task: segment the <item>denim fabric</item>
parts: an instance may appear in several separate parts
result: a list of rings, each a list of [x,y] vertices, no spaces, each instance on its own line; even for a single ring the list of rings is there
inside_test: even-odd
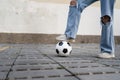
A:
[[[103,53],[105,52],[110,53],[114,53],[115,51],[114,52],[115,47],[114,44],[115,46],[113,31],[113,13],[115,0],[103,0],[99,1],[101,2],[101,17],[106,15],[110,16],[111,19],[109,20],[111,21],[106,24],[101,23],[102,27],[101,38],[101,42],[100,46],[102,54]]]
[[[77,0],[77,4],[74,6],[69,6],[69,11],[68,15],[67,26],[65,32],[65,36],[66,34],[67,38],[76,38],[76,35],[77,33],[80,20],[82,11],[87,7],[93,3],[97,1],[100,1],[101,5],[101,17],[107,15],[111,18],[110,21],[111,22],[109,22],[105,24],[104,24],[101,22],[102,29],[101,34],[101,41],[100,46],[102,54],[103,53],[105,52],[110,53],[114,53],[114,43],[113,28],[113,16],[114,4],[115,0]]]

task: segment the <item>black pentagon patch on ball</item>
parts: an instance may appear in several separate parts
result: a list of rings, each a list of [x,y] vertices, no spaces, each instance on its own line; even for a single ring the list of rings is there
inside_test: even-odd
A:
[[[68,42],[66,43],[70,46],[72,45]]]
[[[60,43],[59,41],[59,46],[62,46],[63,44],[62,40]]]
[[[57,49],[56,48],[56,53],[59,54],[59,50]]]
[[[65,47],[63,50],[63,53],[67,53],[68,51]]]

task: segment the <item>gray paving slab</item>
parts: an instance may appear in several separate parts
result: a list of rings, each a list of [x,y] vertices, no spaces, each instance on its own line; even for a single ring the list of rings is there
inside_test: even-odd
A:
[[[5,72],[0,72],[0,80],[5,80],[7,73]]]
[[[70,79],[77,80],[76,78],[72,76],[70,77],[66,77],[66,75],[71,75],[70,73],[63,69],[58,68],[61,67],[56,63],[43,55],[40,53],[35,49],[33,48],[35,47],[24,46],[24,48],[22,48],[21,52],[18,58],[14,64],[14,67],[13,65],[12,70],[9,75],[8,79],[11,80],[22,80],[20,79],[25,80],[39,80],[37,79],[42,80],[56,80],[56,79],[60,80],[60,78],[63,78],[65,80],[65,79],[69,79],[70,80]]]
[[[83,80],[119,80],[120,78],[120,74],[104,74],[100,75],[94,75],[82,76],[78,76]]]
[[[11,66],[12,66],[14,61],[18,55],[18,50],[20,49],[16,48],[9,48],[7,49],[6,47],[6,50],[0,51],[0,80],[4,80],[6,77],[11,68]],[[3,46],[7,46],[9,45],[5,45]]]
[[[12,74],[9,75],[9,79],[11,80],[15,80],[17,78],[21,78],[26,77],[27,79],[31,79],[37,77],[35,78],[39,77],[37,78],[43,78],[41,79],[45,78],[49,78],[52,77],[50,78],[54,77],[53,78],[57,77],[61,77],[65,75],[70,75],[67,71],[63,70],[32,70],[28,71],[29,70],[25,71],[18,71],[14,72],[16,71],[10,73]]]
[[[73,45],[73,51],[71,56],[66,58],[67,57],[63,58],[65,57],[61,58],[59,58],[52,54],[55,53],[53,50],[49,50],[49,54],[47,54],[47,52],[44,48],[40,47],[39,47],[42,51],[42,53],[44,53],[51,57],[56,61],[62,65],[66,68],[71,72],[77,75],[80,79],[87,80],[100,80],[99,76],[100,77],[102,77],[102,80],[109,80],[109,77],[106,76],[112,76],[110,80],[117,80],[120,78],[115,76],[117,76],[120,75],[120,61],[119,63],[120,59],[118,47],[120,46],[117,46],[116,51],[116,53],[114,53],[118,56],[117,57],[113,59],[102,59],[96,58],[96,56],[99,52],[100,53],[98,45],[92,44],[88,45],[90,44],[82,44],[81,46],[77,45]],[[54,49],[52,46],[51,49]],[[50,46],[45,46],[48,47]]]
[[[6,79],[6,75],[9,80],[116,80],[120,79],[120,53],[119,55],[120,49],[120,45],[116,45],[116,53],[115,53],[117,57],[112,59],[104,59],[96,58],[96,55],[100,52],[99,49],[99,45],[97,44],[72,44],[73,49],[72,54],[68,57],[59,57],[56,55],[55,48],[55,44],[1,44],[0,46],[6,46],[4,45],[11,46],[10,48],[0,52],[0,80],[4,80]]]

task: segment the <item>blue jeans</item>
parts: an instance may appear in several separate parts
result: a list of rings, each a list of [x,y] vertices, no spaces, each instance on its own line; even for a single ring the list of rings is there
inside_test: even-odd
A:
[[[102,29],[101,34],[101,40],[100,44],[101,52],[102,53],[106,52],[112,54],[110,53],[114,53],[114,48],[115,50],[114,46],[114,42],[113,29],[113,12],[115,0],[100,0],[101,6],[101,17],[105,16],[106,15],[110,17],[110,22],[108,22],[105,24],[104,24],[101,22]],[[65,34],[67,37],[68,38],[76,38],[76,36],[78,29],[79,24],[82,11],[87,7],[93,3],[97,1],[100,1],[98,0],[77,0],[77,4],[74,6],[70,6],[69,9],[67,24],[67,25],[66,29]]]

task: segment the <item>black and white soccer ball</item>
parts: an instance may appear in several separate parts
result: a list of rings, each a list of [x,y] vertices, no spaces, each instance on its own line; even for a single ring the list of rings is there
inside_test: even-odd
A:
[[[66,41],[60,41],[62,42],[58,42],[56,45],[56,52],[58,56],[69,56],[70,55],[72,51],[72,47],[70,43]]]

